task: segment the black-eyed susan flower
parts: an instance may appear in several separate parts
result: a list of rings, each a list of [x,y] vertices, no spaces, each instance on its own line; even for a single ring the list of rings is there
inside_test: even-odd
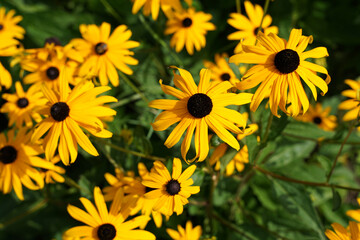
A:
[[[15,126],[18,128],[22,127],[25,122],[26,127],[33,127],[33,120],[39,123],[42,119],[39,113],[36,112],[36,108],[41,107],[47,103],[47,99],[45,99],[41,91],[40,93],[36,87],[37,86],[31,86],[26,93],[22,87],[20,82],[15,83],[16,94],[10,94],[4,93],[2,96],[7,102],[1,107],[0,111],[4,113],[8,113],[9,117],[9,126],[12,126],[15,122]]]
[[[328,240],[356,240],[360,239],[360,224],[352,221],[351,222],[350,220],[348,229],[346,229],[341,225],[337,223],[335,223],[331,224],[331,225],[334,230],[334,231],[328,229],[325,231],[325,235],[330,239]]]
[[[54,165],[38,156],[43,153],[40,143],[31,143],[30,140],[31,134],[26,134],[27,128],[21,128],[15,135],[15,130],[9,130],[6,137],[4,133],[0,133],[0,190],[5,194],[11,193],[12,188],[20,200],[24,200],[22,185],[31,190],[37,190],[43,188],[44,184],[44,181],[39,171],[34,167],[39,167],[45,169],[52,169]]]
[[[170,42],[170,46],[175,48],[175,52],[180,52],[185,46],[188,53],[191,55],[194,53],[194,48],[198,51],[205,47],[206,43],[205,35],[210,31],[215,30],[215,25],[210,22],[212,15],[200,11],[196,12],[194,8],[190,8],[186,10],[184,8],[180,11],[176,11],[170,19],[166,23],[167,27],[165,31],[165,35],[173,34]]]
[[[121,207],[123,200],[123,193],[120,189],[116,194],[108,212],[104,198],[99,187],[94,187],[94,195],[95,205],[85,198],[80,198],[80,200],[84,206],[87,212],[69,204],[67,209],[70,215],[75,219],[86,224],[86,225],[71,228],[64,233],[64,236],[69,237],[77,237],[82,239],[95,240],[123,240],[127,239],[150,240],[155,240],[155,236],[150,232],[143,230],[135,229],[150,219],[146,216],[139,216],[125,222],[129,215],[128,209],[124,209]]]
[[[188,161],[194,161],[197,157],[199,161],[203,161],[206,157],[209,151],[208,130],[209,126],[221,139],[232,147],[238,150],[240,149],[239,143],[235,138],[228,130],[235,133],[239,133],[243,132],[234,124],[245,128],[246,122],[240,113],[234,110],[225,108],[225,106],[232,105],[242,105],[250,102],[252,97],[251,93],[242,93],[238,94],[232,93],[227,93],[228,89],[232,88],[232,84],[227,81],[222,82],[218,84],[211,84],[210,81],[211,72],[206,69],[202,69],[200,73],[200,81],[197,87],[190,73],[183,69],[178,68],[180,75],[174,73],[174,85],[181,90],[169,86],[163,85],[160,79],[161,88],[164,92],[177,98],[180,100],[167,100],[169,99],[154,100],[148,104],[150,107],[165,110],[157,117],[152,125],[155,131],[163,131],[175,123],[180,122],[174,129],[164,143],[166,147],[170,148],[178,142],[187,128],[186,134],[181,146],[181,153],[184,160],[187,161],[187,153],[189,149],[194,131],[195,131],[195,146],[196,154],[195,158]]]
[[[256,64],[255,66],[251,67],[243,77],[241,82],[236,85],[238,89],[243,90],[252,88],[260,84],[253,97],[250,107],[252,111],[255,111],[266,96],[269,96],[269,104],[271,112],[276,116],[281,117],[277,112],[278,107],[286,113],[292,116],[296,116],[307,111],[309,106],[309,101],[304,89],[301,78],[310,89],[316,101],[317,99],[317,92],[316,87],[320,88],[323,96],[328,90],[328,85],[331,79],[326,68],[304,60],[308,58],[320,58],[328,56],[327,48],[323,47],[318,47],[308,51],[304,52],[308,44],[312,41],[312,37],[302,36],[302,29],[292,29],[288,42],[272,33],[267,36],[260,31],[257,38],[262,46],[257,46],[243,45],[243,52],[230,57],[230,62]],[[319,72],[326,75],[325,81],[315,73]]]
[[[261,6],[257,4],[253,5],[250,1],[245,1],[244,4],[246,13],[249,18],[239,13],[230,13],[230,19],[227,20],[228,24],[240,31],[237,31],[228,35],[228,40],[236,40],[240,41],[233,52],[238,53],[242,51],[242,45],[255,45],[257,33],[258,33],[262,19],[264,15],[264,12]],[[271,16],[267,14],[264,18],[261,27],[261,31],[267,35],[270,33],[278,34],[278,27],[274,26],[270,26],[272,21]]]
[[[61,175],[66,173],[65,169],[61,167],[56,165],[59,161],[60,163],[60,158],[58,154],[57,156],[53,157],[50,162],[53,164],[53,168],[51,170],[49,169],[42,169],[41,168],[40,173],[44,179],[46,184],[50,184],[58,182],[61,183],[65,182],[65,178]]]
[[[80,29],[83,39],[73,39],[69,44],[75,48],[85,59],[79,70],[79,76],[98,76],[100,81],[101,85],[108,85],[109,79],[113,86],[119,86],[119,78],[116,68],[128,75],[132,75],[133,71],[126,65],[137,65],[139,61],[132,57],[135,52],[130,51],[129,48],[134,48],[140,46],[139,42],[129,40],[132,34],[131,30],[127,29],[127,26],[123,25],[118,26],[110,35],[111,27],[110,23],[103,22],[100,27],[93,24],[88,25],[80,24]]]
[[[60,78],[60,91],[56,92],[52,90],[45,84],[42,85],[42,91],[48,102],[41,111],[47,117],[39,123],[32,136],[32,141],[35,141],[48,132],[44,139],[45,157],[49,160],[53,157],[57,148],[61,159],[64,164],[68,165],[76,160],[78,153],[78,144],[87,152],[92,155],[97,156],[98,152],[80,127],[81,127],[97,137],[106,138],[110,138],[113,134],[105,129],[103,123],[100,118],[116,115],[116,111],[102,105],[106,103],[118,101],[114,97],[105,95],[98,97],[96,96],[110,90],[109,86],[95,87],[90,81],[83,81],[75,86],[75,88],[70,91],[67,79],[64,73]],[[70,154],[71,162],[69,159]]]
[[[149,16],[151,12],[151,14],[153,19],[156,20],[158,17],[160,9],[160,7],[165,14],[166,14],[173,9],[177,9],[181,8],[181,4],[179,0],[170,0],[172,1],[166,0],[132,0],[133,2],[132,13],[135,14],[143,7],[143,13],[145,16]]]
[[[221,54],[216,54],[215,57],[215,64],[209,61],[204,61],[204,66],[210,70],[211,70],[212,76],[211,74],[211,79],[215,82],[219,83],[223,81],[228,81],[235,86],[238,81],[239,83],[239,79],[238,79],[233,71],[230,67],[227,61],[228,55],[225,53]]]
[[[0,61],[0,91],[4,86],[7,90],[8,89],[11,87],[12,83],[12,78],[10,74],[7,70],[8,69],[5,69],[1,63]]]
[[[344,110],[349,110],[343,117],[344,122],[345,121],[349,121],[354,120],[359,118],[360,114],[360,80],[356,81],[348,79],[344,81],[346,82],[345,83],[351,87],[351,89],[343,91],[342,95],[351,99],[346,100],[339,105],[339,109]]]
[[[330,106],[324,109],[320,103],[317,103],[314,108],[312,105],[310,105],[308,111],[303,115],[297,117],[296,119],[305,122],[311,122],[315,124],[320,128],[327,131],[331,131],[335,129],[337,125],[336,120],[337,122],[337,119],[335,115],[329,115],[331,110]]]
[[[177,225],[178,231],[168,228],[167,227],[166,231],[170,236],[173,240],[199,240],[202,234],[202,229],[200,225],[197,226],[193,228],[192,222],[187,220],[186,225],[184,229],[181,225]]]
[[[134,177],[135,175],[133,171],[128,171],[125,175],[124,171],[119,168],[115,168],[115,176],[109,173],[105,173],[104,178],[105,176],[106,181],[111,185],[103,188],[104,196],[104,197],[106,201],[110,201],[114,199],[116,193],[119,189],[124,187],[125,185],[130,183],[130,182],[134,181]]]
[[[172,176],[166,167],[162,162],[158,161],[154,162],[153,168],[149,174],[141,183],[146,186],[153,189],[145,194],[145,197],[152,199],[157,199],[157,200],[153,208],[156,211],[158,211],[167,216],[171,216],[175,211],[177,215],[183,213],[183,205],[188,204],[188,198],[193,194],[197,194],[200,190],[200,186],[190,186],[193,184],[193,180],[190,178],[196,169],[195,165],[190,166],[182,173],[182,167],[181,160],[175,157],[173,161]]]
[[[10,10],[6,15],[6,10],[3,6],[0,9],[0,42],[5,41],[5,39],[14,38],[19,39],[23,39],[25,32],[24,28],[23,28],[17,24],[23,19],[22,16],[14,16],[15,14],[15,10]]]

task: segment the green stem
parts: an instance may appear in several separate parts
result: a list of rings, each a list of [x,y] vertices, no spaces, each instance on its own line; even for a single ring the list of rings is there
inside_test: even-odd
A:
[[[236,0],[236,7],[237,13],[241,14],[241,0]]]
[[[113,109],[119,107],[123,106],[133,101],[139,100],[139,99],[143,97],[139,94],[133,94],[133,95],[127,98],[124,98],[120,100],[117,102],[110,104],[109,103],[109,107]]]
[[[266,0],[264,7],[264,13],[261,20],[260,25],[258,29],[257,33],[262,30],[262,25],[265,17],[267,13],[270,1],[271,0]]]
[[[328,183],[329,182],[334,170],[338,159],[341,154],[341,153],[346,142],[350,136],[354,128],[354,124],[353,123],[349,129],[348,133],[343,141],[337,154],[333,163],[330,171],[327,177],[327,178],[326,182]]]
[[[119,22],[124,22],[120,15],[116,12],[114,8],[109,4],[107,0],[101,0],[101,2],[109,13]]]
[[[142,14],[138,14],[139,18],[141,22],[144,26],[145,28],[159,44],[167,50],[173,58],[179,67],[183,67],[184,65],[180,58],[171,50],[166,42],[156,33],[155,32],[146,21],[143,15]]]
[[[266,143],[269,135],[271,126],[272,124],[273,119],[273,115],[271,112],[268,119],[268,122],[265,132],[263,139],[260,141],[264,144]]]
[[[132,89],[141,96],[141,97],[147,104],[149,101],[145,96],[132,82],[124,73],[120,72],[119,73],[119,74]]]
[[[283,176],[266,170],[258,166],[254,166],[254,169],[268,176],[270,176],[283,181],[291,182],[300,184],[304,185],[321,187],[334,188],[336,188],[348,190],[360,192],[360,188],[356,188],[345,186],[334,184],[330,184],[327,182],[321,183],[305,181],[295,179]]]
[[[115,150],[129,154],[154,161],[159,161],[164,162],[167,160],[164,158],[158,157],[156,156],[148,155],[141,153],[126,149],[119,146],[113,144],[107,141],[103,140],[99,138],[94,140],[102,144],[104,144],[109,146]]]

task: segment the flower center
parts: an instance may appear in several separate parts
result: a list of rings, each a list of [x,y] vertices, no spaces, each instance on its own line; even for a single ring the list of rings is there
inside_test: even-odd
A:
[[[188,111],[193,117],[198,118],[202,118],[208,115],[211,111],[213,106],[212,101],[206,94],[201,93],[197,93],[190,97],[188,101],[187,106]]]
[[[231,77],[230,74],[226,73],[224,73],[220,76],[221,80],[226,81],[230,80]]]
[[[116,228],[111,224],[106,223],[108,224],[103,224],[100,226],[99,227],[97,231],[98,238],[101,240],[113,240],[115,238],[116,234]]]
[[[24,108],[28,106],[29,102],[27,98],[19,98],[17,102],[17,106],[20,108]]]
[[[284,49],[276,54],[274,61],[274,63],[276,67],[281,73],[286,74],[290,73],[294,71],[298,68],[300,61],[300,59],[298,54],[296,51],[289,49]]]
[[[106,43],[101,42],[95,45],[95,50],[96,54],[101,55],[103,55],[108,49],[108,47]]]
[[[50,113],[54,120],[58,121],[62,121],[66,119],[69,115],[69,110],[70,112],[69,106],[64,102],[58,102],[54,104],[53,104],[50,110]]]
[[[4,27],[1,23],[0,25],[0,29],[1,31]]]
[[[257,36],[259,29],[259,27],[256,27],[254,30],[254,35]],[[259,30],[262,32],[263,32],[263,29]]]
[[[314,117],[313,120],[314,123],[318,125],[322,123],[322,119],[319,117]]]
[[[48,43],[48,44],[52,44],[52,43],[56,46],[61,46],[61,44],[60,40],[56,37],[50,37],[46,39],[45,40],[45,44]]]
[[[191,19],[187,17],[188,18],[183,19],[182,23],[183,27],[187,28],[191,26],[192,24],[192,19]]]
[[[59,75],[59,71],[58,68],[54,67],[50,67],[46,70],[46,74],[47,76],[50,80],[54,80],[57,79]]]
[[[16,160],[17,156],[17,151],[14,147],[10,146],[6,146],[0,149],[0,162],[4,163],[2,164],[7,164],[12,163]]]
[[[171,179],[166,185],[166,190],[168,193],[169,194],[173,196],[174,195],[178,194],[180,191],[181,187],[179,182],[177,181],[179,180]]]

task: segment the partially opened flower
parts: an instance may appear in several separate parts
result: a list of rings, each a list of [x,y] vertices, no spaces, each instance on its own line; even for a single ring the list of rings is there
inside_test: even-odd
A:
[[[109,173],[105,173],[104,178],[105,176],[106,181],[111,185],[103,188],[104,195],[105,201],[109,201],[113,200],[115,196],[117,191],[121,188],[121,189],[126,185],[133,181],[134,181],[134,173],[133,171],[129,171],[125,173],[124,172],[123,170],[119,168],[115,168],[115,176]]]
[[[166,14],[173,9],[178,9],[182,7],[180,1],[178,0],[132,0],[133,2],[132,13],[135,14],[143,7],[143,13],[145,16],[149,16],[151,12],[151,14],[153,19],[155,20],[158,18],[160,7],[165,14]]]
[[[349,121],[357,119],[360,117],[360,80],[356,81],[348,79],[344,82],[352,88],[350,90],[346,90],[342,92],[342,95],[347,97],[351,99],[346,100],[339,105],[339,109],[344,110],[349,110],[343,117],[344,122],[345,121]]]
[[[174,12],[173,16],[166,23],[167,27],[165,31],[165,35],[173,34],[170,42],[170,46],[175,48],[175,52],[180,52],[185,46],[188,53],[191,55],[194,53],[194,48],[198,51],[205,47],[206,43],[205,35],[206,35],[208,31],[215,30],[215,24],[208,22],[212,19],[212,15],[200,11],[196,12],[194,8],[190,8],[187,10],[183,10]]]
[[[304,60],[308,58],[320,58],[328,56],[327,48],[323,47],[318,47],[308,51],[304,52],[308,44],[312,41],[312,37],[302,36],[302,29],[292,29],[288,42],[272,33],[266,35],[260,32],[257,38],[262,46],[243,45],[243,52],[230,57],[230,62],[256,64],[255,66],[251,67],[243,77],[241,82],[237,84],[237,88],[241,90],[250,89],[260,84],[253,97],[250,107],[252,111],[256,110],[265,97],[269,96],[269,103],[271,112],[276,116],[280,117],[277,111],[278,107],[286,113],[292,116],[296,116],[307,111],[309,107],[309,101],[303,86],[303,82],[309,87],[316,101],[317,99],[317,86],[321,90],[323,96],[328,90],[328,85],[331,79],[326,68]],[[315,73],[319,72],[326,75],[325,81]]]
[[[165,165],[161,161],[156,161],[153,168],[150,173],[142,182],[143,185],[152,189],[153,189],[145,194],[145,197],[152,199],[157,199],[153,209],[160,212],[165,215],[170,216],[176,211],[177,216],[183,212],[183,205],[188,204],[188,198],[193,194],[197,194],[200,190],[200,186],[190,186],[193,184],[193,180],[190,178],[196,169],[195,165],[190,166],[182,173],[182,167],[181,160],[175,157],[173,161],[172,176],[169,172]]]
[[[80,200],[84,206],[87,212],[69,204],[67,209],[70,215],[75,219],[86,224],[86,225],[71,228],[64,233],[64,236],[69,237],[78,237],[82,239],[95,240],[126,240],[130,239],[145,240],[155,240],[155,236],[151,233],[145,230],[135,229],[150,219],[146,216],[139,216],[127,221],[126,220],[129,215],[129,210],[121,207],[123,200],[123,193],[120,189],[116,194],[108,212],[104,198],[99,187],[94,187],[94,195],[95,205],[85,198],[80,198]]]
[[[106,103],[118,101],[114,97],[103,95],[99,97],[96,96],[111,89],[108,86],[96,87],[90,81],[84,81],[76,85],[76,87],[70,91],[67,79],[67,75],[63,74],[60,78],[60,92],[52,91],[47,85],[43,84],[42,89],[44,95],[49,101],[41,112],[48,116],[39,123],[32,136],[32,141],[35,141],[48,132],[44,139],[45,157],[49,160],[53,157],[57,148],[61,159],[65,165],[68,165],[76,160],[78,153],[78,144],[87,152],[92,155],[97,156],[98,152],[80,127],[85,129],[92,134],[98,137],[105,138],[110,138],[113,134],[105,129],[103,123],[100,118],[116,115],[116,111],[108,107],[102,106]]]
[[[166,231],[170,236],[173,240],[199,240],[201,236],[202,232],[202,229],[200,225],[193,228],[192,222],[191,221],[187,221],[186,224],[185,229],[180,225],[177,226],[178,230],[178,231],[168,228],[167,227]]]
[[[249,18],[239,13],[231,13],[230,16],[231,18],[226,22],[239,31],[234,32],[227,36],[229,40],[238,40],[239,42],[233,52],[238,53],[242,51],[242,45],[255,45],[256,39],[261,24],[261,31],[267,35],[270,33],[278,34],[278,27],[274,26],[270,26],[272,21],[271,16],[267,14],[264,18],[264,12],[261,6],[257,4],[253,5],[250,1],[245,1],[244,4],[246,13]]]
[[[119,77],[116,69],[118,69],[122,72],[129,75],[133,74],[133,71],[126,65],[137,65],[139,61],[132,57],[135,52],[130,51],[129,48],[134,48],[140,46],[139,42],[129,40],[132,34],[131,30],[127,29],[127,26],[123,25],[118,26],[110,35],[111,27],[110,23],[103,22],[100,27],[93,24],[87,25],[84,24],[80,25],[80,29],[83,39],[78,38],[72,40],[69,44],[75,48],[85,59],[79,70],[79,75],[87,77],[92,76],[98,76],[100,81],[101,85],[108,85],[109,79],[113,86],[119,86]]]
[[[311,122],[315,124],[320,128],[327,131],[330,131],[335,129],[337,125],[336,121],[337,119],[335,115],[329,115],[331,110],[330,106],[324,109],[323,109],[322,105],[318,102],[314,108],[311,104],[309,107],[308,111],[303,115],[296,118],[298,120],[306,122]]]
[[[53,169],[53,164],[37,156],[43,153],[40,143],[30,143],[31,134],[26,134],[27,128],[21,128],[15,135],[15,130],[9,130],[7,133],[7,138],[4,133],[0,133],[0,190],[5,194],[9,194],[13,188],[15,193],[20,200],[24,200],[22,185],[31,190],[37,190],[43,188],[44,184],[44,181],[39,171],[34,167],[39,167],[45,169]]]
[[[56,165],[59,161],[60,163],[60,159],[59,155],[56,155],[56,156],[52,158],[50,162],[53,164],[53,169],[41,169],[40,172],[45,181],[45,183],[50,184],[58,182],[61,183],[65,182],[65,178],[62,175],[66,172],[64,168],[61,167]]]
[[[24,18],[21,16],[14,16],[16,11],[12,10],[10,10],[6,15],[6,11],[5,7],[1,7],[0,10],[0,43],[6,39],[10,38],[23,39],[25,32],[24,28],[23,28],[17,24]]]
[[[209,151],[208,132],[208,126],[225,142],[235,149],[240,150],[240,145],[236,139],[228,130],[235,133],[239,133],[243,132],[234,124],[245,128],[246,122],[240,113],[234,110],[225,108],[225,106],[232,105],[241,105],[251,102],[252,93],[242,93],[238,94],[232,93],[227,93],[227,90],[233,87],[231,83],[227,81],[222,82],[218,84],[211,84],[210,81],[211,72],[206,69],[202,69],[200,73],[200,81],[197,87],[191,75],[187,70],[178,68],[180,75],[177,75],[174,71],[174,80],[175,86],[181,90],[169,86],[163,85],[160,79],[161,88],[164,92],[177,98],[180,100],[166,100],[168,99],[155,100],[149,103],[149,107],[165,110],[157,117],[152,125],[155,131],[163,131],[175,123],[180,122],[174,129],[164,143],[166,147],[171,148],[178,142],[187,128],[186,134],[181,146],[181,152],[182,156],[185,161],[194,161],[197,157],[199,161],[203,161],[206,157]],[[195,144],[196,156],[192,160],[188,160],[187,155],[191,142],[195,130]]]
[[[335,223],[331,224],[331,225],[334,230],[335,231],[332,231],[328,229],[325,231],[325,235],[330,239],[328,240],[356,240],[360,239],[360,224],[352,221],[351,222],[350,220],[348,229],[346,229],[341,225],[337,223]]]
[[[40,115],[36,110],[46,104],[48,100],[43,96],[42,92],[39,92],[36,86],[31,86],[26,93],[23,89],[20,82],[16,82],[15,85],[16,93],[12,94],[3,93],[2,97],[7,101],[1,108],[0,111],[4,113],[8,113],[9,117],[9,126],[11,126],[15,123],[16,128],[21,128],[25,122],[26,127],[33,127],[33,120],[39,123],[42,119]]]

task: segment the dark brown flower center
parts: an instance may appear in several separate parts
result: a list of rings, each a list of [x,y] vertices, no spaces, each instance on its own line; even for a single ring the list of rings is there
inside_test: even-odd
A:
[[[192,23],[192,19],[188,18],[184,18],[186,19],[183,19],[182,23],[183,27],[187,28],[191,26],[193,22]]]
[[[106,43],[101,42],[95,45],[95,50],[96,54],[101,55],[105,54],[105,53],[108,49],[108,47]]]
[[[257,36],[259,29],[259,27],[256,27],[254,30],[254,35]],[[259,30],[262,32],[263,32],[263,29]]]
[[[47,76],[50,80],[54,80],[58,78],[60,72],[59,72],[58,68],[54,67],[50,67],[46,70],[46,74]]]
[[[178,180],[172,179],[166,184],[166,190],[168,194],[173,196],[174,195],[178,194],[180,192],[181,188],[180,183],[179,184]]]
[[[0,29],[1,31],[4,27],[1,23],[0,25]]]
[[[98,238],[101,240],[113,240],[115,238],[116,234],[116,228],[111,224],[106,223],[108,224],[103,224],[100,226],[99,227],[97,231]]]
[[[8,164],[12,163],[16,160],[17,156],[17,151],[14,147],[10,146],[6,146],[0,149],[0,162],[2,162],[4,164]]]
[[[50,110],[50,113],[54,120],[58,121],[62,121],[66,119],[69,115],[69,110],[70,112],[69,106],[64,102],[58,102],[54,104],[53,104]]]
[[[212,101],[206,94],[198,93],[190,97],[188,101],[187,106],[188,111],[193,117],[198,118],[202,118],[208,115],[211,111],[213,106]]]
[[[28,106],[29,102],[27,98],[19,98],[17,102],[17,106],[20,108],[24,108]]]
[[[61,44],[60,40],[56,37],[50,37],[46,39],[45,40],[45,44],[48,43],[48,44],[52,44],[52,43],[56,46],[61,46]]]
[[[322,119],[319,117],[317,116],[313,118],[313,122],[318,125],[322,123]]]
[[[231,77],[229,73],[224,73],[220,76],[221,80],[226,81],[230,80]]]
[[[274,63],[276,67],[281,73],[286,74],[290,73],[296,70],[298,67],[300,63],[300,59],[298,54],[296,51],[289,49],[284,49],[276,54],[274,61]]]

